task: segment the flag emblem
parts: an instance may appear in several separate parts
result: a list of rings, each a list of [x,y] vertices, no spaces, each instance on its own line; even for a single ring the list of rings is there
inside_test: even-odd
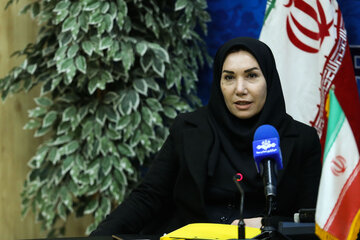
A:
[[[331,161],[332,164],[331,169],[332,173],[336,176],[339,176],[345,172],[346,168],[346,161],[344,157],[340,155],[338,155]]]
[[[290,10],[286,20],[286,28],[288,36],[291,42],[298,48],[306,52],[311,53],[317,53],[322,45],[324,38],[330,36],[329,30],[333,23],[333,19],[327,23],[326,15],[322,6],[319,0],[316,1],[317,11],[314,7],[302,0],[290,0],[288,4],[284,5],[285,7],[289,8],[293,6],[296,8],[298,13],[302,13],[304,14],[298,14],[299,19],[306,17],[310,17],[313,21],[317,23],[316,30],[311,22],[309,22],[308,26],[303,26]],[[311,42],[311,46],[305,43],[306,42]],[[296,34],[292,27],[296,27]],[[308,16],[303,16],[305,13]],[[300,40],[301,37],[304,40]]]

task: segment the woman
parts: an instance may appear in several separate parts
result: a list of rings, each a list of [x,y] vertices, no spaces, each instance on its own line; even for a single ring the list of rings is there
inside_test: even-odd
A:
[[[252,154],[252,142],[255,129],[264,124],[271,124],[279,131],[284,169],[278,172],[278,186],[277,207],[275,221],[291,218],[300,208],[315,208],[316,198],[321,169],[320,157],[321,149],[316,131],[312,128],[296,121],[286,114],[284,100],[279,78],[271,50],[263,43],[253,38],[237,38],[229,41],[220,48],[215,56],[212,88],[208,106],[201,108],[194,112],[179,115],[170,130],[170,134],[157,156],[143,181],[122,204],[111,213],[91,235],[109,235],[117,233],[138,233],[157,234],[166,233],[190,223],[199,222],[214,222],[232,224],[238,217],[239,195],[232,178],[237,173],[241,173],[244,179],[240,182],[245,192],[244,216],[246,225],[252,224],[259,225],[265,210],[265,199],[262,180],[257,173]]]

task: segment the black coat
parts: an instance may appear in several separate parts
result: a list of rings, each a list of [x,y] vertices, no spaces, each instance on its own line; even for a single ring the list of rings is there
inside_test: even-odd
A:
[[[145,233],[149,234],[166,233],[190,223],[199,222],[208,222],[204,204],[204,193],[207,177],[207,157],[213,136],[207,121],[207,108],[202,108],[192,113],[179,114],[170,130],[170,134],[157,156],[143,181],[120,206],[115,209],[97,228],[91,235],[109,235],[119,233]],[[289,216],[301,208],[315,208],[321,169],[321,149],[318,137],[314,128],[293,120],[286,130],[284,135],[280,138],[284,169],[279,171],[278,176],[278,215]]]

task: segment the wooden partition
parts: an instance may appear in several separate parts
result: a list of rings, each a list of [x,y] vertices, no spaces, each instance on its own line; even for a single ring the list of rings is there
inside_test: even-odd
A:
[[[0,101],[0,233],[1,239],[10,239],[43,238],[46,234],[40,231],[40,226],[35,221],[33,214],[29,213],[25,219],[21,220],[20,210],[21,202],[20,193],[21,193],[24,181],[29,170],[27,163],[34,154],[38,145],[42,142],[42,138],[33,138],[33,131],[23,130],[23,127],[28,120],[27,111],[35,106],[33,98],[38,95],[39,89],[35,89],[28,93],[21,93],[8,97],[5,102]],[[8,0],[0,0],[0,78],[4,77],[10,71],[12,67],[19,65],[24,60],[15,57],[10,58],[11,53],[17,50],[23,49],[29,42],[35,42],[38,28],[36,22],[28,15],[18,15],[19,11],[29,0],[22,0],[17,4],[13,4],[9,9],[3,10]],[[72,217],[67,226],[67,232],[66,236],[84,236],[86,226],[91,220],[91,218],[79,219]]]

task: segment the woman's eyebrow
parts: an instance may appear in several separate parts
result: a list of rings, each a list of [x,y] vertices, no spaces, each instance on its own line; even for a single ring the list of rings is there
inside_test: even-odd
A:
[[[235,74],[233,73],[235,72],[227,70],[223,70],[223,72],[231,74]]]
[[[254,70],[259,70],[259,68],[258,67],[254,67],[249,69],[248,69],[244,71],[245,73],[250,72]]]

